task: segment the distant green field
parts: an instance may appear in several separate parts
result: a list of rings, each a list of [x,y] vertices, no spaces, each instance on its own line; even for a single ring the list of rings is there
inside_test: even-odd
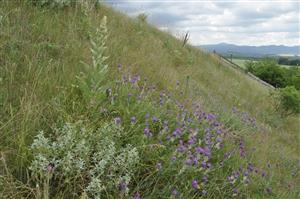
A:
[[[241,68],[246,69],[245,63],[247,62],[245,61],[251,61],[248,59],[243,59],[237,58],[233,58],[232,61],[233,62],[241,67]],[[281,65],[279,66],[286,67],[292,67],[289,65]]]
[[[233,60],[232,58],[232,62],[233,62],[238,65],[244,69],[246,69],[245,64],[246,61],[250,61],[249,60],[243,59],[238,59],[234,58]]]

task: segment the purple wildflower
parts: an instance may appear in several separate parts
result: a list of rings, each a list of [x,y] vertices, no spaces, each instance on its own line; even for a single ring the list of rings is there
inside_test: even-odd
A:
[[[193,180],[192,183],[192,187],[195,189],[199,189],[199,185],[197,180]]]
[[[178,152],[183,153],[186,149],[187,148],[183,145],[180,145],[177,149]]]
[[[207,169],[207,163],[204,161],[202,161],[201,166],[203,169]]]
[[[234,188],[233,191],[234,194],[238,194],[239,190],[236,188]]]
[[[221,126],[221,123],[216,121],[215,120],[212,124],[212,126],[216,127]]]
[[[217,143],[221,143],[222,142],[222,138],[218,137],[216,140]]]
[[[140,193],[137,192],[134,196],[133,199],[141,199]]]
[[[247,170],[250,172],[253,172],[254,168],[253,164],[249,163],[247,166]]]
[[[202,182],[205,183],[209,182],[208,181],[208,177],[207,176],[203,176],[202,178]]]
[[[130,78],[130,82],[133,84],[137,83],[140,79],[140,76],[134,75],[136,76],[134,76]]]
[[[55,165],[53,163],[49,163],[46,169],[48,173],[50,173],[54,172]]]
[[[192,145],[196,142],[196,138],[194,136],[190,138],[187,143],[189,144],[187,145]]]
[[[204,154],[204,149],[201,147],[197,147],[196,150],[196,152],[200,154]]]
[[[152,119],[153,123],[154,123],[158,122],[158,118],[154,116]]]
[[[161,170],[162,168],[162,164],[160,162],[156,164],[156,168],[157,170]]]
[[[240,172],[239,171],[235,171],[234,173],[233,171],[233,175],[236,179],[237,178],[240,176]]]
[[[207,118],[209,121],[215,120],[216,119],[216,115],[212,114],[213,113],[208,113]]]
[[[149,119],[150,115],[148,112],[145,116],[145,119]]]
[[[122,65],[120,64],[118,64],[118,70],[120,71],[122,69]]]
[[[207,128],[204,130],[205,134],[209,134],[210,132],[210,130],[211,129]]]
[[[240,140],[239,145],[240,152],[240,156],[244,158],[246,155],[245,149],[244,142],[243,140]]]
[[[177,149],[178,152],[182,153],[186,150],[186,146],[185,148],[183,141],[181,140],[180,139],[179,144],[180,144],[178,148]]]
[[[120,117],[116,117],[114,120],[116,125],[121,125],[122,120],[121,119]]]
[[[122,181],[119,185],[119,190],[124,191],[127,189],[127,183],[124,181]]]
[[[273,188],[269,187],[267,188],[266,189],[267,194],[268,193],[272,193],[272,189]]]
[[[180,128],[176,128],[176,129],[173,133],[173,135],[174,137],[181,136],[182,132],[182,129]]]
[[[147,126],[144,130],[144,135],[147,137],[151,137],[152,135],[152,134],[149,128]]]
[[[185,163],[187,164],[185,165],[192,166],[193,164],[193,159],[192,158],[188,158]]]
[[[195,157],[193,159],[193,164],[197,166],[199,163],[198,164],[198,159],[199,158]]]
[[[205,196],[207,195],[207,191],[203,189],[201,193],[204,197]]]
[[[164,102],[163,98],[162,100],[161,98],[159,103],[161,107],[162,105],[163,107]]]
[[[174,197],[178,196],[179,193],[178,192],[175,188],[172,190],[172,196],[176,196]]]
[[[127,83],[128,81],[127,77],[124,75],[122,77],[123,83]]]
[[[210,148],[206,147],[204,149],[204,155],[208,157],[209,159],[211,156],[211,152]]]
[[[137,120],[136,122],[136,117],[131,117],[131,123],[132,125],[136,124]]]
[[[215,132],[219,135],[221,135],[223,132],[223,130],[221,129],[219,129]]]

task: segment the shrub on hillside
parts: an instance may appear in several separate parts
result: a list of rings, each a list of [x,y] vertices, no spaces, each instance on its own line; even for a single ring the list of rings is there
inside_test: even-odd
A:
[[[287,85],[291,85],[295,87],[296,89],[300,91],[300,67],[293,66],[295,67],[290,67],[287,69],[285,74]]]
[[[287,86],[293,86],[297,89],[300,90],[300,68],[298,67],[293,67],[285,68],[281,66],[278,65],[275,60],[269,59],[264,59],[264,60],[256,62],[250,61],[245,63],[247,71],[252,73],[261,79],[267,82],[277,88],[283,88]]]
[[[270,59],[264,59],[264,60],[257,62],[250,62],[246,63],[246,65],[247,71],[248,71],[259,77],[261,79],[267,82],[275,87],[282,87],[286,86],[286,82],[284,72],[285,72],[283,68],[278,65],[277,64],[274,60]]]
[[[278,64],[284,65],[299,66],[300,64],[300,60],[299,58],[295,56],[296,57],[290,57],[292,58],[288,57],[280,57],[278,60]]]
[[[295,115],[300,113],[300,91],[299,91],[293,86],[289,86],[284,88],[279,89],[275,96],[277,97],[278,103],[276,106],[277,111],[279,111],[282,115],[283,116]]]

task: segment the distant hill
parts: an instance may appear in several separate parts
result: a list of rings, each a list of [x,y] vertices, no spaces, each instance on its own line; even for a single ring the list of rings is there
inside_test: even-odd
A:
[[[214,50],[219,53],[226,56],[233,54],[234,56],[251,57],[275,56],[282,55],[287,56],[300,55],[300,46],[291,46],[277,45],[257,46],[236,45],[232,44],[224,43],[220,43],[218,44],[204,45],[196,46],[202,48],[211,52]]]

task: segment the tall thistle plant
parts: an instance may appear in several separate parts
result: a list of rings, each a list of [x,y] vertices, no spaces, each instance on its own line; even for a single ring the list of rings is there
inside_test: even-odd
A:
[[[86,68],[86,72],[81,74],[76,78],[79,80],[77,86],[80,90],[84,98],[88,101],[92,100],[93,98],[97,97],[97,95],[105,90],[103,87],[103,83],[106,78],[108,71],[108,65],[106,64],[107,56],[105,56],[106,44],[108,32],[107,27],[107,19],[105,15],[101,22],[100,27],[96,29],[95,33],[90,33],[90,39],[91,49],[90,47],[92,58],[92,64],[88,64],[84,63]]]

